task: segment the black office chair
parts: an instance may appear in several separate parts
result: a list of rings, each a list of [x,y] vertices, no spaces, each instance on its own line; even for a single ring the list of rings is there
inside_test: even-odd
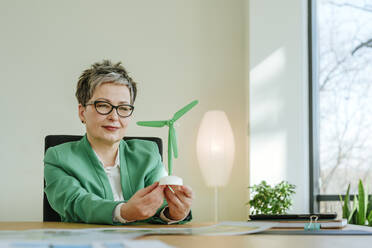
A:
[[[83,136],[77,135],[49,135],[45,137],[45,148],[44,152],[46,152],[49,147],[51,147],[64,143],[72,141],[76,141],[80,140]],[[60,215],[56,212],[54,210],[50,205],[46,196],[45,192],[44,191],[43,208],[43,221],[46,222],[58,222],[62,221]],[[124,140],[139,139],[152,141],[156,143],[157,144],[162,160],[162,153],[163,149],[162,144],[162,139],[157,137],[124,137]],[[45,187],[45,179],[44,181],[44,189]]]

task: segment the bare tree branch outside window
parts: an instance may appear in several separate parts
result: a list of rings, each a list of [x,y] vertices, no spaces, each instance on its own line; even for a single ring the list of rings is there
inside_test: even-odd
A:
[[[352,190],[356,193],[357,181],[360,177],[372,190],[372,49],[372,0],[317,0],[318,37],[319,55],[318,67],[319,72],[318,85],[319,106],[320,154],[320,194],[345,194],[348,183],[352,184]],[[323,211],[327,208],[324,204]]]

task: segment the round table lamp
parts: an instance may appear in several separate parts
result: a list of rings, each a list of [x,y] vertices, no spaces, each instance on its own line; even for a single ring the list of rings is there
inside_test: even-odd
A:
[[[201,169],[202,174],[207,186],[215,188],[215,220],[217,223],[218,217],[218,187],[225,186],[228,182],[233,164],[235,149],[234,138],[231,126],[224,111],[213,110],[205,113],[201,122],[197,137],[197,146],[196,144],[198,162]]]

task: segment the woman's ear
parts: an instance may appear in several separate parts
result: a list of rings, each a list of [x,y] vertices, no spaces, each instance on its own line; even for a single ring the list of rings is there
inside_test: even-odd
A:
[[[80,119],[82,123],[85,123],[85,112],[86,108],[81,104],[79,104],[78,107],[78,114]]]

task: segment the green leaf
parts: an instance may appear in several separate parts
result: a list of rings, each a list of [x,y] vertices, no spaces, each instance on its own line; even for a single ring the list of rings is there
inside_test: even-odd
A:
[[[372,211],[370,211],[367,218],[368,224],[368,226],[372,226]]]
[[[359,201],[357,219],[357,224],[361,225],[365,225],[366,221],[366,217],[367,205],[368,204],[367,197],[369,196],[366,196],[362,181],[363,180],[359,180],[358,193],[359,197]]]
[[[372,196],[368,196],[367,212],[368,213],[370,213],[372,210]]]
[[[348,218],[347,222],[350,224],[355,224],[357,223],[355,218],[357,213],[357,209],[358,201],[357,196],[354,196],[353,205],[353,207]]]
[[[342,218],[348,219],[350,215],[350,211],[349,207],[350,203],[350,197],[349,195],[350,191],[350,187],[351,185],[349,184],[347,189],[345,197],[343,201],[342,216]],[[340,201],[342,201],[341,195],[340,197]]]

